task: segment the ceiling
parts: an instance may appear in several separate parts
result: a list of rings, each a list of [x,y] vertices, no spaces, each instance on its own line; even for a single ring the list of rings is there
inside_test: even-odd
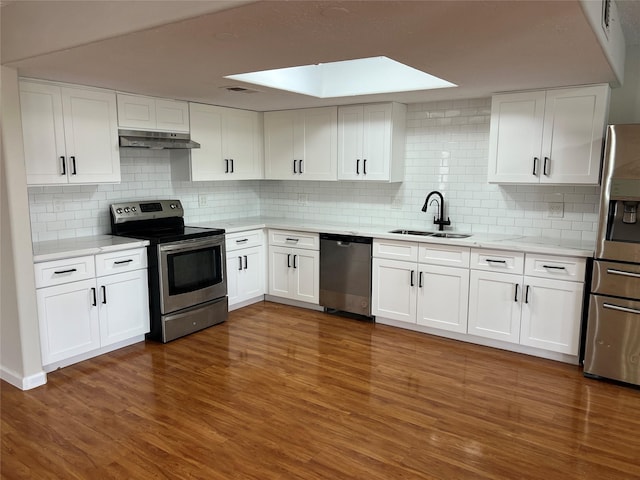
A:
[[[96,86],[130,92],[262,111],[280,109],[390,100],[409,103],[446,99],[484,97],[494,92],[593,83],[616,82],[615,76],[577,0],[503,1],[466,0],[452,1],[170,1],[17,1],[2,1],[1,63],[18,69],[19,75]],[[230,81],[223,76],[251,71],[378,56],[383,55],[460,85],[456,88],[343,98],[323,99]],[[631,32],[638,32],[640,1],[618,2],[622,18],[632,18]],[[243,85],[249,92],[230,92],[225,87]]]

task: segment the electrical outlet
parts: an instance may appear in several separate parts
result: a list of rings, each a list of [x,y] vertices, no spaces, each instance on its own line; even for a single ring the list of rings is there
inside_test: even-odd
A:
[[[548,213],[548,218],[563,218],[564,216],[564,203],[558,202],[552,202],[548,204],[548,208],[547,215]]]
[[[53,202],[53,206],[54,212],[62,212],[64,209],[64,204],[62,200],[60,199],[54,199]]]
[[[393,198],[391,206],[392,209],[401,209],[402,207],[402,199],[400,198]]]
[[[308,194],[305,194],[302,193],[298,194],[298,204],[301,205],[305,206],[308,205]]]
[[[200,207],[208,206],[207,205],[207,195],[205,194],[200,194],[198,197],[198,203]]]

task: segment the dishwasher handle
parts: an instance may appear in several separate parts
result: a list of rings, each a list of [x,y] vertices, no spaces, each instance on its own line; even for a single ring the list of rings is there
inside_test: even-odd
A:
[[[373,243],[373,237],[367,237],[352,235],[331,234],[325,233],[320,233],[320,240],[326,240],[333,241],[337,242],[339,246],[348,247],[350,243],[369,244]]]

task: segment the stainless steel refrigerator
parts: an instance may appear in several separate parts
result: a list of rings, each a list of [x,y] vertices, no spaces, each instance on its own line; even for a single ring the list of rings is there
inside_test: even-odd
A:
[[[588,315],[584,365],[585,376],[605,378],[640,386],[640,218],[638,211],[640,204],[640,124],[608,125],[605,147],[599,223]]]

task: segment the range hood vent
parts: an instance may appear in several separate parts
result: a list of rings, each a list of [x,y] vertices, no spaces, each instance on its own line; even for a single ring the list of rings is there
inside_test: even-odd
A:
[[[157,132],[119,129],[119,143],[120,147],[158,149],[187,149],[200,148],[200,144],[190,139],[190,133]]]

